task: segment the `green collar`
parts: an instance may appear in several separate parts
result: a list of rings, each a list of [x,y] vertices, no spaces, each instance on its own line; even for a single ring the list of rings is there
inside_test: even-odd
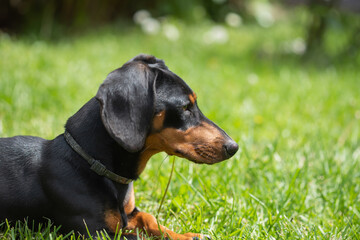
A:
[[[120,176],[109,170],[99,161],[93,158],[87,154],[75,140],[67,130],[65,130],[64,135],[66,141],[70,146],[70,147],[87,161],[90,165],[90,169],[97,173],[98,175],[103,176],[113,181],[117,182],[121,184],[127,184],[131,183],[134,179],[130,179]]]

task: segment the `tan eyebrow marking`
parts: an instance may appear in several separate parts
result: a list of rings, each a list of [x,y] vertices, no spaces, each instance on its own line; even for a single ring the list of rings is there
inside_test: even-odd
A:
[[[196,94],[193,92],[193,93],[188,95],[189,97],[190,102],[193,104],[195,104],[195,102],[197,98]]]

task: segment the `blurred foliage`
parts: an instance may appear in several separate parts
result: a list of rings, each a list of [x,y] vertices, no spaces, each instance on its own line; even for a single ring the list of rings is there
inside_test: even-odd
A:
[[[344,49],[343,54],[351,53],[354,49],[359,49],[360,45],[360,19],[358,16],[340,11],[339,10],[339,0],[321,0],[317,1],[308,1],[307,8],[310,14],[310,20],[307,29],[306,44],[307,48],[306,51],[306,55],[313,55],[322,52],[324,44],[326,34],[329,28],[332,28],[346,30],[345,34],[348,35],[348,47]]]
[[[143,8],[159,21],[171,18],[181,19],[185,24],[197,24],[205,22],[212,22],[218,24],[224,23],[237,28],[244,24],[257,24],[265,28],[271,27],[277,21],[287,21],[294,13],[296,8],[302,9],[305,20],[301,23],[304,30],[303,34],[298,42],[298,52],[306,58],[316,58],[335,54],[339,57],[355,57],[357,51],[360,47],[360,2],[356,0],[259,0],[252,1],[248,0],[176,0],[172,1],[160,0],[149,1],[145,0],[132,1],[128,0],[106,0],[102,1],[90,0],[6,0],[0,2],[0,31],[34,35],[43,39],[57,39],[65,35],[91,30],[109,23],[122,22],[121,28],[133,26],[133,16]],[[154,28],[158,28],[158,23],[153,21],[151,26],[146,26],[144,31],[152,32]],[[338,32],[337,40],[330,39],[333,35],[328,32]]]
[[[211,19],[219,21],[226,12],[232,10],[238,11],[243,6],[241,1],[233,1],[229,2],[221,0],[212,1],[200,0],[181,0],[176,1],[156,0],[151,1],[143,0],[132,1],[130,0],[106,0],[102,1],[90,0],[50,0],[46,1],[40,0],[6,0],[0,2],[0,26],[2,29],[24,31],[28,28],[35,29],[40,29],[40,34],[46,34],[45,30],[55,24],[63,25],[67,27],[91,27],[96,26],[119,19],[130,19],[137,10],[142,9],[146,9],[152,12],[156,16],[171,15],[180,18],[190,20],[194,20],[199,16],[206,15]]]

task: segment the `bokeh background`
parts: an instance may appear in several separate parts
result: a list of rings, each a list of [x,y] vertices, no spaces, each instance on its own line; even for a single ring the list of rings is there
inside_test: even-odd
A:
[[[298,20],[302,28],[303,33],[292,46],[286,46],[298,54],[320,50],[341,53],[352,53],[359,45],[359,22],[360,2],[355,0],[281,0],[275,1],[259,0],[252,1],[246,0],[186,0],[182,1],[178,0],[173,1],[157,0],[151,1],[141,0],[134,2],[130,0],[119,1],[115,0],[96,1],[92,0],[81,0],[77,1],[69,0],[61,1],[51,0],[47,1],[35,0],[10,0],[0,2],[0,28],[5,31],[30,34],[46,39],[55,39],[65,34],[72,34],[96,29],[106,24],[113,23],[122,24],[128,27],[132,27],[134,23],[140,24],[143,31],[148,34],[157,34],[162,28],[167,38],[174,41],[179,38],[180,32],[175,26],[165,24],[172,20],[181,20],[182,24],[192,25],[207,22],[238,28],[243,25],[256,24],[264,28],[268,28],[280,21],[287,21],[294,15],[303,15]],[[212,41],[225,42],[229,39],[226,33],[221,33],[218,28],[218,39],[208,39]],[[336,45],[328,36],[332,31],[336,31],[339,38]]]
[[[234,159],[212,166],[195,165],[178,157],[173,179],[163,208],[159,216],[160,222],[179,232],[202,232],[210,235],[215,239],[360,239],[360,140],[360,2],[356,0],[252,0],[156,0],[152,1],[108,0],[101,1],[87,0],[2,0],[0,4],[0,137],[19,135],[35,135],[50,139],[62,133],[65,121],[96,93],[97,89],[108,73],[139,53],[152,54],[164,60],[170,69],[184,79],[198,95],[198,105],[206,115],[229,133],[241,146]],[[145,211],[156,213],[168,179],[171,165],[166,154],[159,154],[152,159],[136,185],[137,204]],[[1,236],[11,239],[9,233],[18,234],[24,230],[0,225],[4,229]],[[32,233],[47,238],[52,234],[45,231]]]

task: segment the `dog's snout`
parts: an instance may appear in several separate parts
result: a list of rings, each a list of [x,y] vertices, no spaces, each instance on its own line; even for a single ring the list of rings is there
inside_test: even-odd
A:
[[[225,153],[228,158],[232,157],[238,150],[238,145],[235,141],[231,140],[227,141],[224,145]]]

